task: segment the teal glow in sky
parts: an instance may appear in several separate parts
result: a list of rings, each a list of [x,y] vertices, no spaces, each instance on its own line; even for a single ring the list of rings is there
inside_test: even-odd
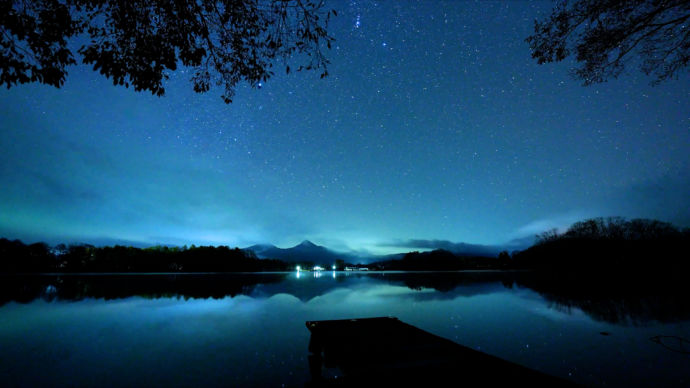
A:
[[[610,82],[585,88],[568,75],[571,63],[538,66],[532,58],[524,39],[532,32],[533,20],[549,12],[552,2],[392,2],[338,1],[330,3],[339,13],[330,26],[337,42],[327,54],[332,62],[327,79],[320,80],[317,73],[278,74],[257,90],[242,86],[231,106],[223,103],[215,89],[204,95],[195,94],[183,69],[172,74],[163,99],[116,86],[87,67],[73,67],[63,89],[27,84],[0,93],[0,236],[28,241],[153,244],[222,244],[242,246],[268,242],[287,247],[305,239],[334,248],[389,252],[410,239],[499,244],[593,216],[653,217],[682,226],[690,226],[690,79],[687,74],[655,87],[635,69]]]

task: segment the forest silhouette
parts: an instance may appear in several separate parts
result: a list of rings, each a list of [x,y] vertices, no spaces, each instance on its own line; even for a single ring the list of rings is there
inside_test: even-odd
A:
[[[419,272],[414,276],[388,274],[385,280],[414,289],[430,288],[453,296],[459,286],[499,281],[506,288],[521,287],[534,290],[560,311],[580,309],[594,319],[617,324],[645,324],[650,321],[673,322],[690,319],[690,304],[684,296],[690,291],[687,276],[690,265],[685,254],[690,240],[690,231],[661,221],[641,219],[626,220],[617,217],[588,219],[574,224],[563,233],[553,230],[540,233],[535,244],[526,250],[509,254],[503,251],[498,258],[465,256],[442,250],[406,253],[401,259],[376,262],[368,265],[370,269]],[[0,291],[0,305],[12,301],[25,303],[39,298],[47,300],[80,300],[87,297],[109,299],[137,296],[149,297],[220,298],[250,293],[256,285],[285,282],[286,274],[268,273],[245,276],[231,274],[242,272],[293,271],[295,264],[273,259],[259,259],[252,251],[224,246],[135,248],[122,246],[96,247],[89,245],[59,245],[51,247],[44,243],[24,244],[17,240],[0,239],[0,274],[4,274]],[[78,276],[83,273],[165,273],[157,276],[123,275]],[[218,273],[215,278],[200,273],[209,272]],[[502,270],[490,272],[475,272],[471,270]],[[42,273],[55,273],[49,276],[34,276]]]
[[[465,256],[442,250],[423,252],[409,252],[400,259],[378,261],[368,265],[371,269],[407,271],[505,270],[510,269],[533,270],[553,273],[562,278],[586,276],[592,278],[614,274],[630,276],[639,273],[663,272],[664,276],[682,278],[690,268],[690,263],[684,254],[690,241],[690,229],[679,229],[671,224],[655,220],[639,219],[627,220],[619,217],[590,219],[574,223],[564,234],[552,229],[537,236],[537,242],[526,250],[511,253],[501,252],[497,257]],[[274,259],[259,259],[253,251],[223,246],[176,247],[158,246],[143,248],[116,246],[96,247],[88,244],[51,246],[40,242],[27,245],[18,240],[2,238],[0,242],[0,273],[48,273],[59,272],[70,273],[99,272],[128,273],[235,272],[285,271],[294,269],[296,264]],[[340,261],[340,269],[351,264]],[[311,263],[305,261],[302,265],[306,269]]]

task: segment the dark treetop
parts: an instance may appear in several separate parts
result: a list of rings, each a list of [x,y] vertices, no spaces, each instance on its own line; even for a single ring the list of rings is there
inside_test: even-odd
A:
[[[38,82],[59,87],[64,83],[68,66],[77,63],[69,39],[74,38],[82,44],[76,51],[81,55],[83,63],[88,64],[118,85],[132,86],[137,91],[147,90],[156,95],[164,95],[163,82],[179,63],[193,69],[192,81],[196,92],[208,92],[213,82],[225,88],[221,98],[227,103],[232,101],[236,85],[243,80],[256,87],[271,76],[274,62],[296,54],[306,61],[299,69],[322,69],[322,77],[326,75],[327,60],[321,51],[322,45],[330,47],[332,39],[326,32],[328,20],[334,11],[322,12],[322,2],[306,0],[188,1],[140,0],[119,1],[109,0],[50,0],[46,1],[0,1],[0,83],[10,87],[19,83]]]
[[[573,54],[581,66],[574,71],[574,75],[586,85],[603,82],[610,78],[618,78],[630,61],[636,61],[643,73],[656,77],[655,83],[675,77],[686,68],[690,60],[690,30],[687,24],[690,17],[690,3],[686,0],[586,0],[567,1],[559,0],[557,5],[547,19],[535,22],[535,33],[527,39],[534,57],[540,64],[549,62],[560,61]],[[638,60],[634,59],[635,55],[639,56]]]

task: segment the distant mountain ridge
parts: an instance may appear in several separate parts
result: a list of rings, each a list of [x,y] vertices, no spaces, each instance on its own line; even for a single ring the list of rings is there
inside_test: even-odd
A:
[[[336,252],[325,247],[317,245],[308,240],[304,240],[299,244],[290,248],[279,248],[271,244],[257,244],[243,249],[252,251],[260,258],[266,258],[277,259],[289,262],[312,262],[319,265],[326,266],[331,266],[338,258],[347,262],[360,262],[362,259],[354,255],[346,253]]]
[[[491,245],[474,244],[462,242],[454,242],[446,240],[428,240],[420,239],[400,240],[391,242],[385,246],[400,248],[408,252],[413,251],[423,251],[444,250],[452,253],[458,256],[469,257],[497,257],[500,252],[505,251],[510,252],[524,250],[534,244],[534,237],[528,237],[524,238],[511,240],[503,244]]]
[[[505,250],[511,251],[510,245],[502,246],[488,246],[464,243],[454,243],[446,241],[433,240],[429,241],[419,240],[411,240],[408,246],[400,246],[408,249],[399,253],[384,255],[364,255],[353,252],[339,252],[316,244],[308,240],[304,240],[299,244],[289,248],[280,248],[270,244],[257,244],[243,249],[252,251],[260,258],[266,258],[277,259],[292,263],[299,262],[312,262],[317,265],[330,266],[338,259],[351,263],[361,263],[365,264],[375,262],[401,259],[406,253],[420,249],[425,250],[443,249],[460,256],[473,256],[496,257],[500,251]],[[526,245],[520,243],[519,249],[525,249]]]

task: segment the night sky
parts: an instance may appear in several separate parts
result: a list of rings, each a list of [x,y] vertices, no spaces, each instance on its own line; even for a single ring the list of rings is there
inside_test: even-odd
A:
[[[617,80],[585,88],[568,74],[574,62],[539,66],[532,58],[525,38],[532,33],[533,21],[549,13],[552,2],[407,2],[334,1],[326,5],[339,11],[330,26],[336,45],[328,52],[330,76],[320,81],[318,72],[285,73],[278,67],[275,76],[256,90],[242,84],[232,104],[224,104],[217,88],[203,95],[194,93],[184,68],[172,74],[162,98],[120,87],[85,66],[73,67],[62,89],[34,84],[0,90],[0,236],[31,242],[153,245],[218,244],[243,247],[259,242],[286,247],[307,239],[339,250],[349,249],[379,253],[411,250],[411,240],[443,240],[481,244],[501,244],[589,217],[614,216],[654,218],[690,227],[690,77],[686,74],[656,86],[633,66]]]

